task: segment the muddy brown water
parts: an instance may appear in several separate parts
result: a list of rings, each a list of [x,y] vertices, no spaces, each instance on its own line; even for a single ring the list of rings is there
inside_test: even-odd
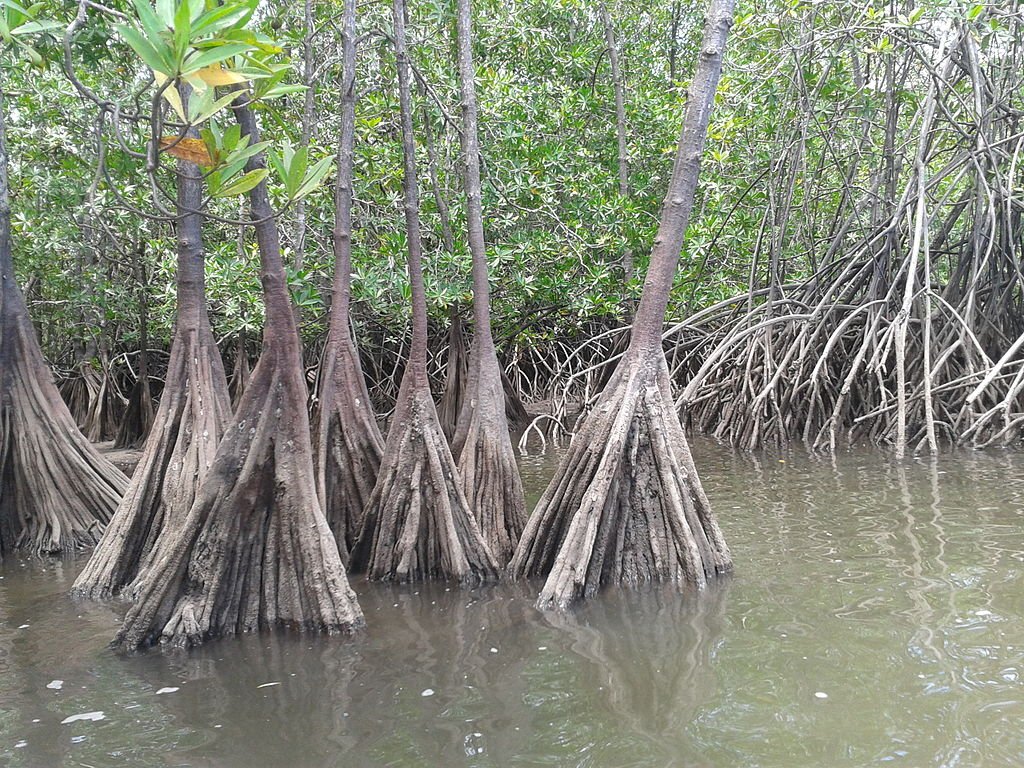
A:
[[[857,451],[831,459],[739,455],[702,440],[694,448],[704,482],[735,555],[736,575],[703,595],[610,590],[568,615],[544,615],[531,606],[537,585],[504,585],[469,591],[435,585],[399,588],[355,582],[369,627],[354,639],[264,635],[218,641],[191,653],[155,652],[124,658],[105,648],[119,621],[118,606],[73,602],[66,594],[83,560],[6,559],[0,566],[0,765],[7,766],[658,766],[1020,766],[1024,755],[1024,454],[962,453],[898,463],[878,451]],[[555,461],[551,453],[521,460],[531,497],[538,497]]]

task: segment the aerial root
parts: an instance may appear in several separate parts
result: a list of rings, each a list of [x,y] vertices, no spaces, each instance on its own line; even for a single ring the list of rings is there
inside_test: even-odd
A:
[[[23,549],[38,553],[64,553],[96,543],[127,487],[128,479],[93,447],[80,432],[52,382],[51,375],[37,348],[31,323],[14,314],[21,299],[8,294],[9,307],[0,306],[0,556],[8,550]]]
[[[304,390],[297,361],[281,360],[273,349],[264,351],[236,415],[219,446],[211,468],[181,526],[162,537],[153,552],[152,566],[138,576],[138,600],[131,606],[114,645],[127,651],[160,642],[181,646],[195,645],[215,637],[274,627],[287,627],[326,633],[353,631],[363,624],[362,615],[349,583],[334,539],[320,510],[309,455],[303,461],[302,448],[308,441]]]
[[[94,553],[74,584],[72,594],[99,600],[123,592],[131,597],[136,587],[129,586],[140,572],[151,566],[149,559],[159,539],[180,526],[192,505],[198,488],[211,466],[216,448],[231,414],[226,378],[218,349],[208,327],[203,332],[178,331],[169,362],[165,389],[141,459],[127,491]]]
[[[349,552],[355,545],[362,528],[364,510],[370,499],[380,467],[384,445],[362,374],[357,350],[348,336],[325,351],[316,416],[316,448],[315,455],[318,490],[328,524],[334,534],[344,561],[348,562]]]
[[[430,394],[410,385],[410,376],[403,384],[376,485],[366,510],[362,534],[352,556],[353,569],[363,571],[372,579],[404,582],[437,579],[469,583],[493,580],[498,577],[498,566],[483,537],[459,484],[454,460],[440,427]]]
[[[624,363],[574,437],[567,454],[528,523],[509,570],[518,577],[547,576],[538,601],[539,607],[561,609],[609,584],[637,585],[652,582],[666,582],[701,588],[713,577],[732,568],[729,552],[696,474],[683,432],[673,407],[664,357],[660,361]]]

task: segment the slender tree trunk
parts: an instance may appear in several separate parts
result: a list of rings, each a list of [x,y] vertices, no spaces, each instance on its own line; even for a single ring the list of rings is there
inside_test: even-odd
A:
[[[353,161],[355,133],[356,68],[356,0],[345,0],[343,22],[343,70],[341,82],[341,123],[338,149],[333,244],[335,263],[328,335],[319,376],[320,387],[315,424],[315,451],[318,494],[340,550],[347,561],[349,549],[355,545],[362,523],[363,513],[377,479],[384,443],[374,415],[350,322],[352,243]]]
[[[408,246],[408,268],[413,304],[413,328],[411,348],[377,482],[367,508],[360,542],[353,554],[353,565],[368,571],[369,578],[404,581],[441,577],[465,582],[497,578],[497,566],[479,530],[460,485],[454,461],[439,424],[427,377],[427,312],[423,278],[417,167],[415,154],[409,62],[406,41],[404,0],[393,0],[394,37],[400,101],[404,168],[405,218]]]
[[[464,332],[465,324],[460,312],[459,303],[454,302],[448,315],[450,319],[446,368],[445,388],[438,406],[438,414],[443,431],[450,444],[454,437],[465,396],[468,376],[468,354]]]
[[[600,9],[604,28],[614,90],[616,121],[616,130],[618,154],[618,189],[620,197],[625,201],[630,197],[628,149],[627,142],[628,138],[625,105],[624,82],[620,67],[615,29],[606,2],[601,2]],[[632,279],[634,274],[633,253],[627,242],[622,257],[622,265],[624,277],[628,281]]]
[[[238,334],[235,341],[235,353],[232,365],[232,373],[229,382],[229,391],[231,398],[232,409],[236,409],[248,385],[251,374],[246,331],[242,329]]]
[[[127,478],[104,458],[100,456],[79,431],[57,389],[40,350],[24,299],[15,277],[12,248],[10,197],[3,92],[0,88],[0,555],[20,547],[37,552],[64,552],[96,542],[127,487]]]
[[[448,353],[444,390],[438,406],[438,416],[445,436],[450,442],[454,436],[465,393],[468,366],[467,351],[465,345],[464,322],[461,316],[459,304],[455,301],[451,308],[450,317]],[[454,255],[455,250],[454,234],[451,225],[449,208],[440,183],[437,156],[429,106],[426,100],[427,90],[420,80],[419,91],[423,102],[422,113],[430,183],[440,222],[442,242],[447,253]]]
[[[141,240],[134,253],[133,272],[139,296],[139,349],[138,378],[132,389],[127,407],[114,441],[114,447],[119,449],[136,447],[143,444],[153,424],[155,415],[152,396],[152,389],[149,371],[149,345],[148,326],[149,322],[148,283],[144,262],[145,252],[145,241]]]
[[[463,151],[468,237],[472,261],[474,306],[474,335],[470,353],[468,384],[452,446],[454,455],[458,458],[463,490],[473,509],[482,532],[496,559],[503,565],[510,559],[526,522],[525,499],[511,442],[505,410],[505,396],[490,323],[490,289],[483,221],[475,73],[472,55],[472,21],[470,0],[457,0],[457,35],[463,123]]]
[[[81,246],[78,250],[75,279],[83,288],[86,300],[78,305],[76,318],[81,338],[75,341],[76,358],[73,372],[60,385],[59,390],[78,426],[91,443],[104,440],[102,418],[104,414],[103,397],[105,392],[104,381],[94,366],[94,360],[99,357],[103,322],[95,313],[97,303],[95,298],[96,282],[93,275],[86,271],[95,268],[98,261],[97,252],[101,247],[101,237],[91,217],[96,190],[95,184],[86,192],[87,212],[76,218],[76,224],[81,232]]]
[[[120,648],[132,649],[159,641],[188,646],[219,636],[282,626],[328,633],[354,630],[364,622],[335,542],[317,497],[299,337],[287,285],[276,223],[265,180],[249,191],[250,211],[259,244],[266,321],[262,354],[237,411],[217,449],[212,465],[182,526],[160,539],[152,557],[154,565],[137,580],[138,601],[129,610],[116,642]],[[244,136],[257,144],[259,133],[247,92],[241,91],[233,106]],[[246,162],[248,173],[266,167],[262,153]]]
[[[300,147],[308,148],[311,142],[315,113],[314,49],[313,40],[315,29],[314,0],[304,0],[303,11],[303,37],[302,44],[303,62],[302,81],[306,89],[303,93],[303,105],[300,140]],[[306,202],[304,198],[295,202],[295,230],[293,246],[294,250],[293,267],[298,272],[304,268],[308,225],[307,220]]]
[[[702,488],[674,404],[661,338],[662,328],[696,188],[704,142],[720,74],[726,38],[732,22],[733,0],[711,0],[696,72],[691,85],[675,163],[628,349],[593,411],[583,421],[566,456],[531,517],[509,568],[515,576],[548,576],[537,603],[542,607],[562,608],[608,584],[635,584],[660,581],[703,587],[718,574],[731,569],[731,556]]]
[[[229,382],[232,410],[237,409],[251,376],[251,369],[248,344],[248,335],[244,327],[239,331],[234,343],[235,353]],[[247,227],[244,223],[237,226],[235,245],[237,258],[243,261],[248,258],[247,249]],[[238,217],[240,221],[244,220],[246,212],[246,202],[244,198],[239,197]]]
[[[428,162],[428,173],[435,204],[439,215],[443,245],[449,254],[455,254],[454,236],[451,224],[449,208],[441,187],[438,169],[438,161],[429,108],[424,98],[422,112]],[[419,89],[422,98],[426,95],[426,89],[421,82]]]
[[[132,584],[139,574],[154,567],[151,558],[158,543],[179,533],[200,486],[209,473],[218,446],[232,413],[223,363],[210,326],[206,303],[202,225],[203,178],[198,166],[180,159],[177,164],[177,316],[163,395],[150,434],[128,490],[94,554],[73,585],[73,594],[98,599],[125,591],[134,592]],[[189,92],[183,87],[182,101],[188,103]],[[194,139],[198,134],[193,128],[188,135]]]
[[[678,43],[678,35],[682,14],[682,3],[677,0],[672,4],[670,25],[669,44],[669,82],[670,87],[675,87],[677,77]]]

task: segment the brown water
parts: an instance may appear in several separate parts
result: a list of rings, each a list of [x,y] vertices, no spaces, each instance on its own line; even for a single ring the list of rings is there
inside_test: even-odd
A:
[[[356,583],[369,628],[356,640],[267,635],[220,641],[188,654],[156,652],[122,659],[105,648],[119,620],[116,607],[76,603],[65,595],[81,563],[9,558],[0,565],[0,766],[702,766],[1020,766],[1024,757],[1024,454],[961,454],[897,464],[878,452],[857,452],[832,460],[738,456],[703,441],[694,447],[704,481],[733,550],[738,570],[728,582],[701,596],[609,590],[572,615],[543,615],[531,607],[535,584],[464,591],[437,585],[401,588]],[[535,498],[551,470],[552,456],[522,459],[527,484]],[[69,716],[99,712],[103,718],[61,724]]]

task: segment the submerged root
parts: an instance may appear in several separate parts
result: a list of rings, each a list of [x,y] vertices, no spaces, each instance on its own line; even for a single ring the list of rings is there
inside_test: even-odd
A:
[[[658,586],[642,589],[606,594],[575,612],[549,613],[544,620],[572,640],[572,651],[587,662],[592,674],[607,683],[604,688],[605,705],[624,723],[629,723],[635,732],[656,740],[684,730],[705,704],[708,691],[715,689],[713,660],[727,623],[727,607],[730,583],[727,579],[686,600],[680,600],[673,590]],[[601,631],[605,627],[614,627],[615,631]]]
[[[316,466],[318,490],[328,524],[334,535],[343,558],[347,563],[349,550],[354,547],[362,527],[364,510],[372,494],[380,466],[385,443],[376,422],[359,363],[358,352],[351,340],[346,338],[325,352],[317,417]]]
[[[114,644],[128,651],[160,641],[186,647],[220,636],[281,626],[325,633],[352,631],[363,624],[362,614],[316,496],[309,445],[304,386],[297,358],[270,347],[265,351],[249,383],[238,412],[220,444],[210,470],[189,513],[177,530],[167,532],[153,552],[152,565],[138,578],[138,600],[130,609]]]
[[[626,359],[571,442],[570,449],[530,519],[509,568],[518,577],[548,576],[537,602],[540,607],[561,609],[609,584],[638,585],[657,581],[700,587],[732,567],[729,551],[700,484],[683,431],[673,406],[665,358],[659,351],[655,360]]]
[[[191,507],[198,487],[210,469],[218,442],[230,417],[230,404],[223,364],[208,326],[203,332],[179,332],[169,363],[165,391],[142,457],[124,497],[91,559],[75,582],[72,592],[77,595],[97,599],[116,594],[132,582],[161,538],[177,530]]]
[[[371,579],[407,582],[431,579],[447,579],[467,583],[497,579],[498,567],[482,536],[459,484],[454,460],[440,427],[425,379],[422,387],[415,385],[411,371],[403,383],[376,485],[367,507],[361,536],[352,556],[353,568],[366,571]]]

